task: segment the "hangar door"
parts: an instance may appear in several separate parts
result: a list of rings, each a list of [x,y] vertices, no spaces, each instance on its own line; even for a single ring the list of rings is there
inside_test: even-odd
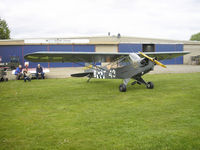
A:
[[[6,63],[7,63],[11,61],[11,57],[18,57],[21,64],[23,63],[23,59],[22,46],[12,45],[1,45],[0,48],[0,52],[1,62]]]
[[[119,52],[131,52],[129,53],[134,52],[135,52],[135,53],[142,50],[142,44],[119,44],[118,49]]]
[[[93,45],[48,45],[48,50],[51,51],[59,51],[74,52],[95,52],[95,46]],[[49,63],[49,67],[82,67],[86,64],[84,62],[81,62],[77,63]]]
[[[22,47],[23,53],[23,57],[26,54],[35,52],[40,51],[56,51],[73,52],[94,52],[95,50],[95,46],[93,45],[26,45]],[[84,66],[84,64],[83,62],[77,63],[79,64],[69,62],[65,63],[59,62],[54,63],[48,62],[50,63],[39,63],[44,67],[80,67]],[[36,67],[38,63],[29,62],[30,66],[30,68]]]
[[[114,44],[110,44],[106,45],[96,45],[95,51],[98,52],[117,52],[118,50],[118,45]],[[95,64],[98,65],[102,65],[103,66],[109,64],[107,63],[102,63],[99,62]]]
[[[24,62],[27,60],[24,60],[24,55],[27,55],[25,54],[41,51],[57,51],[76,52],[95,52],[95,45],[2,45],[4,46],[0,46],[0,57],[3,63],[4,62],[10,62],[10,57],[14,56],[19,57],[20,63],[20,64],[24,65]],[[29,61],[29,66],[30,68],[34,68],[38,65],[36,64],[40,63],[42,67],[80,67],[84,66],[84,64],[83,62],[78,64],[74,63],[44,63],[38,62],[39,63],[30,62]]]
[[[47,45],[24,45],[23,47],[22,45],[22,50],[23,56],[24,58],[24,55],[35,52],[40,51],[47,51]],[[36,68],[38,63],[38,62],[29,62],[29,68]],[[41,66],[46,68],[47,66],[48,68],[48,63],[41,63],[39,62],[41,65]],[[25,63],[26,60],[23,59]],[[21,64],[24,65],[24,63]]]
[[[119,52],[136,52],[140,51],[147,52],[158,52],[175,51],[183,51],[183,44],[130,44],[126,43],[128,44],[122,43],[124,44],[119,44],[118,49]],[[162,63],[167,64],[183,64],[183,56],[182,56],[168,60],[165,60],[161,61]]]
[[[183,44],[155,44],[155,51],[158,52],[174,51],[183,51]],[[165,64],[183,64],[183,56],[180,56],[175,58],[167,60],[162,60],[161,62]]]
[[[96,52],[117,52],[118,50],[118,46],[116,45],[112,45],[108,44],[110,45],[96,45]]]

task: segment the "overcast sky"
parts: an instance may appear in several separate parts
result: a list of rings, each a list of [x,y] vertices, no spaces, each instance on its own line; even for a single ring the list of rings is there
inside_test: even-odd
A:
[[[56,37],[87,36],[101,36],[108,35],[106,34],[111,31],[111,35],[116,35],[119,33],[123,36],[127,36],[146,37],[183,40],[188,40],[192,34],[200,32],[200,0],[0,0],[0,17],[6,20],[11,30],[11,38],[25,38]]]

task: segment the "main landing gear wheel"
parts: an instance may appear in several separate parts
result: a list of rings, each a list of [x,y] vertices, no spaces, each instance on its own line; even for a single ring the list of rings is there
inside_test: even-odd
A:
[[[146,86],[148,90],[149,89],[153,89],[154,88],[154,84],[151,82],[147,82]]]
[[[126,85],[125,84],[121,84],[119,87],[120,92],[126,92]]]

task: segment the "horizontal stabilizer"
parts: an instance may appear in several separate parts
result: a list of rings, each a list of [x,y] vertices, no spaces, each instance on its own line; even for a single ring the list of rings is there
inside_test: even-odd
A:
[[[81,73],[71,74],[72,77],[79,77],[92,76],[93,74],[93,72],[83,72],[85,73]]]

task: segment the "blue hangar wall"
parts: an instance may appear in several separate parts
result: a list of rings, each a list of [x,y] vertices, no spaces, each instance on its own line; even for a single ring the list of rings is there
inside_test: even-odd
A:
[[[154,48],[155,52],[159,52],[174,51],[183,51],[183,44],[154,44]],[[139,52],[137,51],[142,50],[142,44],[119,44],[118,48],[118,52]],[[162,60],[161,62],[165,64],[183,64],[183,56],[179,56],[181,57],[177,57],[172,59],[166,60]]]
[[[20,64],[24,65],[24,63],[26,60],[24,59],[24,55],[35,52],[40,51],[58,51],[77,52],[95,52],[95,45],[18,45],[5,45],[1,46],[0,44],[0,57],[2,58],[2,62],[9,62],[11,56],[18,56],[20,60]],[[44,67],[79,67],[84,65],[84,63],[45,63],[39,63]],[[30,62],[29,63],[29,68],[36,67],[38,63]]]
[[[26,60],[24,60],[24,55],[35,52],[40,51],[55,51],[82,52],[95,52],[95,45],[0,45],[0,57],[2,58],[2,62],[9,62],[11,56],[18,56],[20,60],[20,63],[23,65]],[[155,44],[155,50],[156,52],[173,51],[183,51],[183,44]],[[119,44],[118,47],[118,52],[137,52],[142,49],[142,44],[129,44],[125,43],[127,44]],[[44,67],[79,67],[84,65],[84,63],[78,63],[80,64],[72,63],[39,63]],[[165,64],[183,64],[183,56],[181,56],[176,58],[168,60],[161,61]],[[38,63],[29,62],[30,67],[36,67]]]

